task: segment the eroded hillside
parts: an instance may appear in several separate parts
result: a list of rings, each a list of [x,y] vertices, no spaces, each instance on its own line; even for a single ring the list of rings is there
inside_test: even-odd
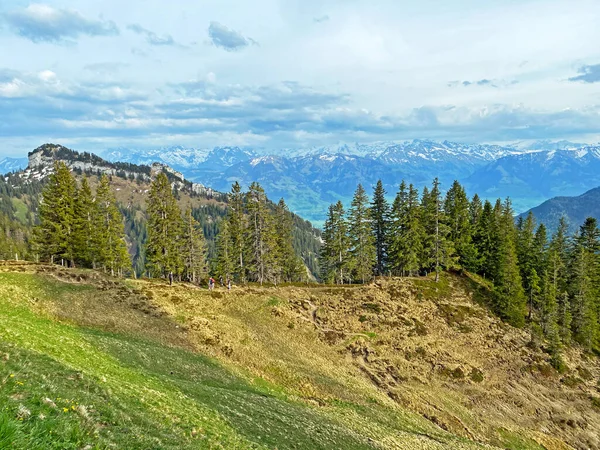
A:
[[[427,279],[380,280],[365,287],[295,286],[268,288],[234,286],[231,292],[219,287],[214,292],[184,284],[173,286],[154,281],[116,281],[88,271],[74,271],[45,266],[5,266],[0,274],[1,320],[5,353],[31,351],[40,353],[102,386],[102,376],[114,380],[110,392],[132,422],[126,428],[135,428],[136,390],[153,393],[138,415],[161,416],[156,409],[164,401],[170,404],[165,417],[176,437],[162,437],[163,447],[199,448],[216,446],[220,439],[239,439],[239,447],[300,448],[475,448],[482,445],[503,448],[599,448],[600,402],[598,361],[573,349],[564,356],[570,371],[561,375],[551,368],[542,343],[531,342],[530,334],[507,326],[489,314],[482,305],[486,295],[485,286],[468,278],[448,274],[439,284]],[[106,364],[78,359],[67,352],[84,345],[100,349],[121,365],[108,376],[102,374]],[[176,406],[178,397],[188,410],[206,410],[219,419],[219,433],[197,432],[209,428],[201,415],[189,415]],[[42,320],[46,329],[69,329],[69,340],[36,336]],[[1,410],[15,412],[27,400],[12,392]],[[106,425],[88,425],[100,435],[119,426],[102,419]],[[198,353],[213,357],[211,377]],[[130,381],[122,366],[141,375],[143,380]],[[4,379],[7,364],[19,365],[14,357],[0,364]],[[198,435],[215,437],[211,442],[198,440]],[[39,395],[51,396],[38,386]]]

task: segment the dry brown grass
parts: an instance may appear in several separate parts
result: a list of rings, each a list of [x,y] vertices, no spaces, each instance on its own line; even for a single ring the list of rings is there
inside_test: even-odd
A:
[[[457,276],[449,275],[444,285],[438,287],[430,281],[382,280],[370,286],[349,288],[333,287],[236,288],[233,292],[217,291],[213,293],[185,286],[171,287],[138,281],[140,288],[153,292],[153,301],[188,329],[190,339],[198,348],[250,373],[279,385],[305,401],[323,405],[335,399],[360,403],[369,397],[385,403],[391,400],[425,417],[440,427],[465,438],[496,445],[504,445],[506,432],[548,448],[569,448],[562,441],[578,448],[598,448],[599,442],[594,430],[600,429],[600,413],[593,408],[590,395],[597,394],[600,369],[597,359],[583,363],[580,351],[572,350],[566,355],[567,365],[573,369],[583,365],[587,366],[586,379],[574,386],[566,386],[561,375],[550,368],[547,354],[527,347],[530,337],[526,331],[508,327],[475,302],[466,282]]]
[[[600,366],[596,358],[588,359],[574,348],[564,356],[571,373],[562,376],[549,367],[547,353],[527,347],[530,337],[527,332],[506,326],[475,301],[468,283],[458,276],[448,275],[440,286],[429,280],[381,280],[364,287],[313,286],[309,287],[234,287],[231,292],[217,288],[214,292],[184,284],[172,286],[162,282],[142,280],[117,283],[100,276],[96,279],[73,280],[69,271],[59,270],[54,276],[76,282],[90,283],[101,289],[91,299],[74,298],[72,303],[51,305],[53,314],[78,323],[101,326],[110,330],[139,334],[214,356],[233,371],[254,383],[268,383],[282,394],[339,415],[336,404],[349,403],[359,409],[373,407],[405,417],[405,427],[434,427],[479,443],[506,448],[599,448],[600,410],[594,406],[593,399],[599,397]],[[366,435],[384,436],[390,447],[400,448],[409,437],[392,426],[364,422],[361,416],[348,413],[341,419],[363,427]],[[566,383],[567,377],[577,378],[577,383]],[[406,409],[418,415],[405,414]]]

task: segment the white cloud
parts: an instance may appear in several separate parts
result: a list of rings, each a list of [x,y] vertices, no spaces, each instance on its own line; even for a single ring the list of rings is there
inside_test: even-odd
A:
[[[54,82],[58,79],[55,72],[49,70],[45,70],[38,73],[38,75],[39,79],[45,82]]]
[[[291,142],[318,144],[320,139],[334,141],[351,137],[367,141],[389,132],[389,138],[465,135],[472,140],[488,140],[509,130],[533,130],[555,137],[588,133],[590,126],[564,125],[566,118],[580,117],[586,125],[600,101],[596,73],[600,29],[594,21],[600,14],[600,2],[593,0],[523,0],[518,2],[465,0],[437,1],[382,0],[375,5],[365,0],[256,0],[208,0],[199,5],[186,2],[185,11],[156,0],[86,2],[82,0],[48,0],[48,4],[26,7],[0,6],[0,14],[6,26],[0,34],[0,47],[12,49],[3,55],[2,65],[15,73],[0,70],[0,98],[29,103],[9,106],[23,111],[38,107],[40,118],[95,123],[97,110],[107,111],[107,107],[81,105],[109,104],[114,115],[164,127],[172,119],[170,133],[154,131],[153,140],[196,134],[183,120],[218,119],[219,123],[199,122],[202,132],[223,137],[223,144],[246,132],[277,148]],[[114,138],[101,127],[80,126],[73,129],[86,134],[91,143]],[[31,42],[77,42],[77,46],[35,45]],[[25,125],[5,128],[23,137],[27,132]],[[80,39],[98,35],[114,35],[109,39]],[[186,51],[177,51],[178,42],[189,43]],[[192,79],[200,80],[183,88],[183,81]],[[201,45],[209,36],[213,45]],[[72,27],[57,27],[59,23],[76,25]],[[190,117],[210,113],[215,117]],[[252,47],[250,37],[261,44]],[[51,95],[55,103],[43,103]],[[32,127],[30,135],[40,134]],[[111,124],[111,132],[120,128]]]

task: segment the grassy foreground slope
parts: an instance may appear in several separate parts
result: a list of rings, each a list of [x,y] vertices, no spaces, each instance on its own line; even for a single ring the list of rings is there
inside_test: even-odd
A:
[[[508,328],[490,316],[475,300],[486,292],[480,286],[474,291],[468,280],[449,275],[439,286],[428,280],[381,281],[366,287],[325,287],[241,288],[211,292],[188,285],[169,286],[161,282],[112,280],[96,273],[35,265],[0,265],[0,448],[46,449],[143,448],[344,448],[501,448],[526,449],[597,448],[600,419],[597,360],[584,361],[577,351],[566,355],[570,373],[562,376],[549,369],[543,351],[527,345],[526,333]]]

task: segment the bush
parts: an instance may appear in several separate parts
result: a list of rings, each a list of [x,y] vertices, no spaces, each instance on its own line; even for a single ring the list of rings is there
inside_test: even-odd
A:
[[[451,374],[452,378],[457,379],[463,379],[465,376],[463,370],[459,367],[458,367],[452,371]]]
[[[472,369],[469,376],[472,381],[478,383],[482,382],[484,379],[483,373],[480,369],[476,368],[472,368]]]

